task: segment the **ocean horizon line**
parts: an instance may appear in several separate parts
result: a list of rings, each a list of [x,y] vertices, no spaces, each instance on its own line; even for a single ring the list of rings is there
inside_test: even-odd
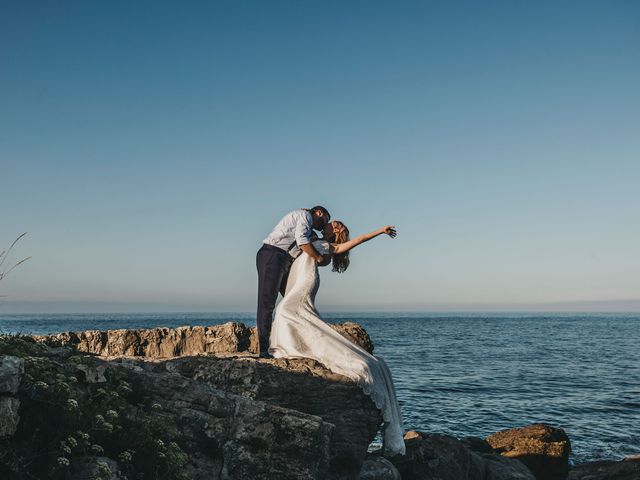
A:
[[[318,306],[321,313],[404,313],[419,314],[514,313],[557,314],[561,313],[580,314],[635,314],[640,313],[640,298],[625,298],[619,299],[550,301],[532,302],[470,302],[466,303],[450,302],[434,302],[429,304],[403,303],[391,304],[345,305],[328,303],[324,305],[320,301]],[[29,315],[46,314],[190,314],[210,313],[247,314],[255,313],[255,306],[244,303],[222,303],[218,305],[198,303],[175,302],[125,301],[121,302],[88,300],[83,301],[63,300],[13,300],[5,297],[0,299],[0,315],[25,314]]]
[[[321,314],[332,315],[344,315],[348,316],[363,315],[377,315],[382,316],[395,315],[416,317],[417,316],[478,316],[493,315],[560,316],[598,316],[621,315],[640,315],[640,311],[636,310],[588,311],[514,310],[389,310],[324,310]],[[243,310],[196,311],[153,311],[86,311],[64,312],[0,312],[0,319],[4,316],[8,317],[53,316],[159,316],[181,315],[202,316],[210,315],[221,316],[228,315],[232,317],[255,317],[255,312]]]

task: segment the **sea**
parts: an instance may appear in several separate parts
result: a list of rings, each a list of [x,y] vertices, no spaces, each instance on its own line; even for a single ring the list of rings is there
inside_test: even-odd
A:
[[[374,354],[384,357],[392,372],[406,429],[448,434],[461,438],[467,436],[485,437],[500,430],[540,422],[564,428],[572,443],[571,464],[595,460],[614,459],[640,454],[640,314],[511,314],[330,313],[322,316],[328,322],[356,321],[365,327],[375,344]],[[171,327],[186,325],[216,325],[231,321],[255,325],[255,316],[249,313],[203,313],[137,314],[110,314],[0,315],[0,333],[44,334],[92,329]]]

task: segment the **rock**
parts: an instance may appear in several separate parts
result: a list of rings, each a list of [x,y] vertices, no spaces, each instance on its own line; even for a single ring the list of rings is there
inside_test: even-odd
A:
[[[405,442],[409,440],[420,439],[424,438],[424,433],[412,430],[411,430],[406,432],[405,431],[404,438]]]
[[[591,462],[575,466],[570,471],[566,480],[636,480],[640,479],[640,458],[631,457],[620,461],[603,461]]]
[[[229,322],[223,325],[209,326],[188,326],[173,328],[129,329],[108,330],[104,331],[94,330],[79,332],[67,332],[58,334],[32,337],[41,342],[56,347],[73,346],[79,351],[109,357],[125,357],[169,358],[181,356],[209,354],[258,353],[258,341],[255,327],[250,328],[241,323]],[[367,332],[358,324],[351,322],[331,325],[338,332],[371,353],[373,349],[373,344]]]
[[[403,480],[534,480],[535,478],[525,465],[518,461],[490,454],[479,454],[468,449],[463,442],[447,435],[426,434],[419,432],[408,432],[405,436],[405,441],[407,453],[404,457],[397,456],[390,459],[398,469]]]
[[[17,429],[20,417],[18,413],[20,402],[18,398],[13,397],[1,396],[0,399],[0,438],[13,436]]]
[[[331,327],[343,336],[364,349],[369,353],[373,353],[374,345],[370,337],[364,328],[359,324],[352,322],[347,322],[339,324],[331,324]]]
[[[391,462],[382,456],[371,456],[364,461],[360,473],[359,480],[402,480],[399,472]]]
[[[197,326],[187,326],[175,328],[133,329],[123,329],[102,331],[94,330],[79,332],[67,332],[53,335],[33,337],[40,341],[52,345],[59,346],[72,345],[79,351],[108,357],[119,356],[142,356],[150,358],[168,358],[186,355],[195,355],[211,353],[231,353],[247,351],[250,345],[250,329],[240,323],[229,323],[211,327]]]
[[[492,454],[480,454],[484,461],[484,480],[532,480],[536,478],[533,474],[524,464],[519,461],[511,459],[510,458]]]
[[[177,373],[186,378],[190,378],[219,389],[254,400],[320,417],[325,422],[333,426],[328,453],[331,478],[357,478],[368,446],[375,436],[382,422],[381,415],[370,398],[350,379],[330,372],[322,364],[310,359],[280,359],[264,360],[249,356],[232,357],[185,357],[159,362],[140,362],[136,364],[150,371],[167,371]]]
[[[493,454],[494,450],[488,442],[480,438],[476,437],[465,437],[460,440],[466,447],[475,452],[480,453]]]
[[[571,448],[569,439],[564,430],[543,424],[534,424],[524,427],[505,430],[489,436],[486,440],[496,452],[504,456],[522,461],[534,474],[538,480],[564,480],[568,472],[568,459]]]
[[[250,355],[257,352],[257,337],[255,328],[249,328],[240,323],[229,323],[219,326],[73,332],[37,337],[38,341],[56,348],[72,346],[83,352],[105,357],[136,372],[172,373],[248,399],[319,417],[323,423],[332,427],[327,449],[329,478],[357,478],[368,446],[375,436],[382,422],[381,414],[367,395],[351,379],[332,373],[321,364],[310,359],[293,359],[263,360]],[[366,331],[359,324],[350,323],[331,325],[340,333],[369,351],[373,351],[373,344]],[[86,382],[102,381],[105,377],[104,366],[80,364]],[[239,452],[243,449],[235,444],[229,444],[224,464],[224,472],[241,472],[241,463],[233,462],[234,467],[230,467],[231,452]],[[239,458],[246,458],[246,451]]]
[[[15,394],[18,390],[22,376],[24,373],[24,359],[15,356],[5,355],[0,357],[0,394]]]
[[[182,447],[189,457],[188,479],[307,479],[354,480],[358,478],[368,447],[382,424],[382,417],[372,400],[349,378],[334,373],[312,359],[260,359],[249,353],[255,335],[243,325],[230,323],[219,327],[201,328],[194,333],[199,340],[183,341],[191,327],[127,331],[123,330],[78,332],[37,338],[46,345],[56,345],[47,350],[48,354],[57,348],[53,364],[61,364],[81,381],[74,385],[84,391],[93,390],[92,383],[104,383],[122,376],[116,372],[124,367],[129,373],[136,399],[144,399],[145,405],[157,405],[167,435]],[[361,327],[351,325],[345,330],[365,342],[368,336]],[[70,355],[64,347],[74,345],[90,355]],[[87,398],[87,393],[77,393],[75,398]],[[130,415],[135,416],[136,407],[132,405]],[[182,356],[165,357],[180,351]]]
[[[81,372],[82,377],[86,383],[103,383],[107,381],[106,377],[104,375],[107,365],[101,364],[95,366],[91,366],[86,364],[77,364],[76,369]]]
[[[6,394],[13,395],[17,394],[24,371],[24,360],[18,357],[9,355],[0,356],[0,437],[6,437],[13,436],[17,429],[20,418],[18,412],[20,404],[19,399],[12,396],[6,396],[1,394]]]
[[[127,480],[127,477],[121,473],[118,463],[111,459],[106,457],[91,457],[84,460],[78,468],[78,472],[73,475],[74,480],[93,480],[97,479],[104,480]]]
[[[481,462],[472,457],[471,453],[460,441],[453,437],[445,435],[425,434],[411,435],[411,439],[406,441],[406,455],[394,457],[390,459],[398,469],[403,480],[462,480],[481,479],[483,470]]]
[[[153,397],[149,400],[161,404],[161,410],[157,414],[163,419],[166,434],[176,436],[190,455],[196,454],[207,459],[201,462],[209,467],[205,470],[193,468],[184,474],[193,479],[235,479],[250,478],[258,480],[283,479],[313,479],[326,478],[330,462],[330,447],[334,426],[326,422],[320,417],[258,401],[218,389],[204,381],[191,379],[174,372],[163,371],[158,364],[154,369],[132,370],[135,387]]]

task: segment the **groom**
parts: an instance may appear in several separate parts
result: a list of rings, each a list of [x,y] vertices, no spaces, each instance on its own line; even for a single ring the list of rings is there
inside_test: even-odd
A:
[[[256,260],[258,275],[257,327],[259,340],[259,358],[273,358],[268,352],[271,329],[273,318],[273,313],[279,291],[284,297],[289,270],[294,259],[303,252],[314,258],[317,262],[321,262],[323,258],[315,249],[311,243],[316,237],[312,230],[322,230],[331,218],[329,212],[323,206],[316,206],[310,209],[300,209],[292,211],[282,218],[267,237],[263,240],[263,244],[257,253]]]

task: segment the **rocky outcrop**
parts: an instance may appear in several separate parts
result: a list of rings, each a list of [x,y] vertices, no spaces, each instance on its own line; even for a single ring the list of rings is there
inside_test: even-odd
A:
[[[326,467],[330,472],[326,478],[357,478],[358,473],[368,446],[379,428],[382,418],[372,401],[348,378],[332,373],[316,361],[309,359],[259,359],[252,356],[217,357],[184,357],[161,361],[142,361],[130,359],[115,359],[111,363],[166,378],[167,374],[194,381],[212,388],[245,398],[248,403],[255,402],[313,416],[332,428],[324,446],[318,444],[317,451],[326,450]],[[281,441],[275,436],[272,440],[274,449]],[[150,384],[149,389],[155,393],[156,389]],[[265,445],[269,444],[270,439],[264,439]]]
[[[169,441],[180,441],[197,461],[187,466],[188,478],[197,479],[262,479],[281,478],[292,479],[353,478],[355,474],[335,475],[330,471],[333,434],[336,426],[323,420],[320,416],[308,414],[297,410],[285,408],[219,389],[204,381],[183,376],[164,362],[157,365],[128,363],[133,370],[134,385],[150,396],[149,401],[156,406],[157,415],[162,416]],[[235,359],[220,360],[220,362],[233,363]],[[351,465],[351,470],[356,471],[360,465]]]
[[[0,337],[0,478],[108,478],[115,480],[157,477],[159,471],[166,479],[219,480],[267,479],[390,480],[534,480],[566,478],[570,443],[563,430],[540,424],[499,432],[485,439],[470,437],[459,440],[450,436],[410,431],[405,436],[407,456],[386,458],[379,452],[368,454],[367,449],[381,424],[381,414],[357,385],[310,359],[260,359],[255,355],[257,348],[256,330],[235,322],[218,326],[75,332],[32,338]],[[575,466],[569,473],[568,480],[640,480],[640,459],[629,459],[618,462],[597,462]],[[341,334],[371,352],[374,346],[365,330],[355,323],[332,326]]]
[[[55,468],[68,470],[65,478],[77,478],[98,469],[110,471],[113,479],[137,474],[130,457],[140,460],[144,454],[117,443],[135,437],[133,433],[120,440],[121,432],[160,424],[162,432],[149,433],[157,444],[145,449],[145,455],[161,455],[159,464],[172,459],[180,464],[180,472],[190,479],[357,479],[367,450],[382,422],[381,415],[369,397],[350,379],[333,373],[316,361],[309,359],[260,359],[255,356],[255,330],[236,323],[229,323],[221,326],[75,332],[36,337],[36,347],[16,338],[14,342],[21,351],[29,351],[28,382],[19,390],[27,401],[27,416],[38,404],[52,411],[46,416],[66,418],[68,409],[85,412],[77,417],[91,420],[80,430],[71,414],[67,435],[53,430],[44,444],[62,445],[53,455],[59,455]],[[24,451],[33,435],[38,435],[36,415],[6,431],[15,438],[14,452]],[[363,328],[355,324],[334,326],[340,333],[372,351],[373,345]],[[107,459],[96,464],[90,457],[76,456],[74,446],[82,442],[83,429],[89,429],[96,445],[86,445]],[[6,383],[15,391],[20,383],[0,370],[0,385]],[[19,456],[6,471],[18,472],[21,461]],[[11,350],[11,341],[4,349],[0,338],[0,354]],[[13,404],[2,405],[3,410],[15,410]],[[13,364],[8,357],[1,357],[6,365]],[[0,461],[0,478],[4,471]]]
[[[489,436],[486,441],[496,452],[506,457],[517,459],[524,463],[534,474],[537,480],[564,480],[567,476],[569,465],[569,456],[571,449],[570,441],[564,430],[543,424],[533,424],[525,427],[508,429]]]
[[[479,453],[469,449],[464,443],[453,437],[446,435],[426,434],[419,432],[412,431],[405,434],[406,455],[390,458],[400,473],[403,480],[534,480],[535,478],[525,465],[518,461],[491,454]]]
[[[74,347],[78,351],[108,357],[130,356],[152,358],[170,358],[182,356],[210,354],[257,353],[258,349],[257,333],[255,327],[247,327],[243,324],[229,322],[223,325],[211,326],[188,326],[171,328],[96,330],[77,332],[66,332],[58,334],[34,337],[39,341],[54,345],[65,345]],[[374,345],[366,331],[358,324],[351,322],[331,325],[335,330],[370,353],[373,352]]]
[[[249,354],[257,352],[257,340],[255,328],[248,328],[240,323],[228,323],[220,326],[72,332],[36,337],[38,341],[55,346],[71,346],[79,351],[106,357],[126,367],[155,373],[170,372],[205,383],[215,388],[247,398],[299,412],[318,416],[333,428],[328,448],[328,467],[335,478],[357,478],[367,447],[379,428],[382,418],[370,399],[349,379],[332,373],[319,363],[309,359],[257,359]],[[335,330],[369,351],[373,352],[373,343],[365,330],[355,322],[332,325]],[[82,366],[84,378],[91,378],[103,375],[99,367],[89,368]],[[133,363],[132,359],[141,357],[148,361]]]
[[[640,479],[640,456],[637,456],[619,461],[604,461],[590,462],[573,467],[570,471],[567,480],[636,480]]]

